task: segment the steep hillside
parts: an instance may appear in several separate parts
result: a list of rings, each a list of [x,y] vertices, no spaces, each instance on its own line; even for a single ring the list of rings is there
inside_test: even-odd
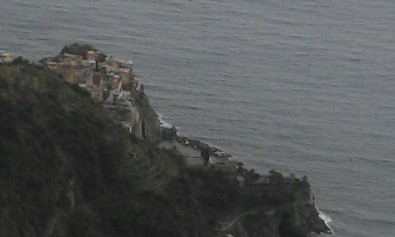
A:
[[[63,77],[50,71],[46,67],[29,64],[20,58],[11,65],[0,64],[0,236],[20,237],[29,236],[104,236],[224,236],[229,233],[238,236],[270,236],[275,237],[304,236],[313,231],[318,233],[329,231],[318,215],[311,197],[310,188],[306,180],[287,178],[275,172],[264,178],[245,168],[228,172],[204,168],[193,170],[186,169],[183,164],[184,160],[174,151],[158,149],[148,142],[131,137],[124,128],[113,122],[113,117],[100,104],[96,104],[85,91],[66,82]],[[246,181],[242,188],[236,180],[241,177]]]
[[[94,103],[88,94],[76,86],[67,83],[64,79],[42,67],[23,63],[10,66],[0,64],[0,184],[0,200],[2,208],[0,214],[0,232],[6,236],[109,236],[125,236],[133,233],[138,236],[149,236],[163,230],[161,224],[149,222],[151,215],[182,215],[166,209],[172,206],[163,204],[166,200],[157,196],[171,177],[178,174],[178,160],[175,158],[163,159],[170,155],[163,151],[159,153],[150,145],[132,143],[125,129],[114,123],[111,116],[100,106]],[[175,234],[178,230],[174,228],[170,234]],[[163,207],[163,213],[155,213]],[[128,213],[128,217],[123,218],[124,213]]]

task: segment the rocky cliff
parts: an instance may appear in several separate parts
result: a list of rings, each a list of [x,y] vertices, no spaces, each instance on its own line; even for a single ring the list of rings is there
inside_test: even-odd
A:
[[[295,179],[285,179],[280,183],[268,183],[259,187],[259,192],[252,195],[260,195],[261,200],[266,200],[272,205],[257,205],[252,208],[249,208],[239,215],[246,213],[234,226],[230,232],[236,236],[264,237],[293,236],[307,236],[310,232],[319,233],[332,233],[326,224],[320,218],[311,197],[311,192],[308,183]],[[271,201],[266,198],[274,192],[279,192],[277,197]],[[288,200],[283,199],[284,196],[289,196]],[[250,192],[247,187],[246,192]]]
[[[123,127],[113,121],[113,115],[92,100],[87,92],[75,85],[67,83],[63,78],[44,67],[30,64],[20,58],[9,65],[0,64],[0,165],[0,233],[4,236],[18,237],[53,236],[93,236],[97,237],[112,236],[186,236],[224,236],[230,234],[237,236],[266,236],[275,237],[304,236],[312,232],[328,234],[329,230],[318,216],[307,180],[283,176],[276,171],[262,177],[253,171],[240,168],[226,172],[212,168],[187,169],[184,165],[184,160],[176,151],[159,149],[149,142],[132,137]],[[146,110],[141,114],[152,121],[144,122],[157,127],[154,110],[146,105],[146,97],[142,94],[138,105]],[[142,125],[146,137],[155,136],[156,132]]]
[[[146,139],[152,141],[160,140],[162,137],[162,129],[160,123],[159,117],[155,111],[150,104],[148,98],[142,90],[135,97],[135,103],[138,109],[140,117],[138,121],[138,131],[137,133],[139,138]]]
[[[211,221],[212,228],[219,233],[228,234],[241,237],[291,237],[306,236],[310,233],[331,233],[329,227],[319,218],[319,214],[315,207],[309,183],[306,178],[300,179],[292,177],[285,177],[279,172],[273,171],[268,175],[262,176],[251,171],[240,169],[236,172],[226,172],[210,170],[204,171],[208,178],[204,180],[205,186],[201,186],[197,198],[203,205],[204,213],[209,216],[205,217]],[[243,179],[243,184],[240,188],[240,182],[235,182]],[[204,193],[211,193],[206,198]],[[201,178],[197,178],[197,182],[201,182]],[[194,186],[199,188],[199,185],[195,183]],[[190,171],[193,173],[198,171]]]
[[[123,100],[133,100],[137,110],[133,109],[128,111],[116,109],[116,117],[123,117],[120,121],[129,122],[133,127],[133,133],[137,138],[144,139],[151,141],[156,141],[162,138],[162,130],[159,118],[157,114],[152,107],[147,96],[144,94],[144,87],[135,76],[132,67],[129,75],[119,80],[120,79],[109,80],[113,75],[118,73],[117,71],[119,62],[118,60],[107,56],[99,50],[90,45],[78,43],[74,43],[65,46],[57,56],[55,56],[53,60],[61,63],[65,61],[65,54],[80,56],[83,60],[87,59],[88,52],[97,52],[96,59],[96,69],[92,69],[90,70],[100,71],[102,79],[100,90],[119,90],[118,85],[123,85],[119,88],[122,90],[116,92],[118,96],[124,92],[128,94]],[[99,65],[107,61],[109,61],[108,65],[106,64],[102,67]],[[64,74],[64,69],[59,71]],[[73,63],[82,64],[81,62],[75,62]],[[46,63],[45,59],[41,60]]]

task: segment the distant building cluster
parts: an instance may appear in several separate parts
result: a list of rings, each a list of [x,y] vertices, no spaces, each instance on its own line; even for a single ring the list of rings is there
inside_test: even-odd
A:
[[[105,107],[116,112],[117,120],[130,130],[133,133],[139,119],[139,115],[135,106],[134,101],[135,94],[141,92],[141,85],[138,79],[134,77],[133,68],[133,62],[129,60],[121,60],[111,57],[107,57],[103,62],[98,61],[100,51],[87,51],[85,57],[78,55],[66,53],[61,54],[55,57],[49,56],[44,57],[41,62],[47,65],[49,69],[62,74],[68,82],[78,85],[88,91],[93,99],[98,102],[102,102]]]
[[[81,87],[86,89],[91,95],[94,100],[101,102],[116,100],[122,95],[122,84],[131,80],[134,79],[133,74],[133,61],[119,60],[111,57],[107,57],[104,62],[98,62],[97,59],[99,55],[100,51],[87,51],[86,56],[77,55],[65,53],[57,57],[47,56],[40,60],[45,63],[50,69],[63,75],[69,83],[77,84]],[[135,84],[139,86],[139,83]]]
[[[7,63],[12,62],[12,58],[10,54],[0,50],[0,63]]]

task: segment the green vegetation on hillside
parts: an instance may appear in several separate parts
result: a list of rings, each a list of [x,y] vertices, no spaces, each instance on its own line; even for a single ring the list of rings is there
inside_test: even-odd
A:
[[[154,145],[138,140],[132,141],[125,129],[114,123],[111,115],[100,106],[92,101],[87,93],[76,86],[69,84],[60,76],[41,66],[15,62],[18,65],[0,65],[0,133],[0,199],[2,207],[0,214],[0,232],[9,236],[43,236],[47,234],[60,236],[159,236],[206,236],[207,229],[199,218],[197,207],[185,194],[189,186],[182,178],[182,158],[169,151],[157,149]]]
[[[262,228],[274,229],[273,236],[288,235],[300,227],[298,223],[294,226],[282,224],[287,227],[278,227],[279,223],[293,223],[292,202],[298,198],[304,201],[305,196],[309,196],[308,182],[284,177],[274,171],[263,185],[253,185],[260,176],[243,169],[229,173],[213,169],[188,170],[184,166],[184,159],[172,151],[159,149],[154,145],[130,136],[124,128],[114,122],[112,115],[99,104],[93,102],[87,92],[74,85],[69,84],[59,75],[42,66],[30,64],[21,58],[11,64],[0,64],[0,232],[2,236],[16,237],[23,236],[93,236],[97,237],[112,236],[165,236],[219,236],[216,229],[219,219],[248,211],[264,212],[275,209],[274,221],[265,220]],[[247,187],[240,188],[235,176],[244,176]],[[312,211],[308,217],[310,222],[317,213]],[[303,227],[310,231],[309,223],[305,222]],[[265,225],[273,222],[274,227]]]

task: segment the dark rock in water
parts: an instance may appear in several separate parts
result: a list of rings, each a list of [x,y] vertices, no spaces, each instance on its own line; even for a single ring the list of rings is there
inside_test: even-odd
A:
[[[162,139],[166,140],[170,140],[174,139],[177,135],[176,127],[174,126],[170,127],[172,128],[162,127]]]

